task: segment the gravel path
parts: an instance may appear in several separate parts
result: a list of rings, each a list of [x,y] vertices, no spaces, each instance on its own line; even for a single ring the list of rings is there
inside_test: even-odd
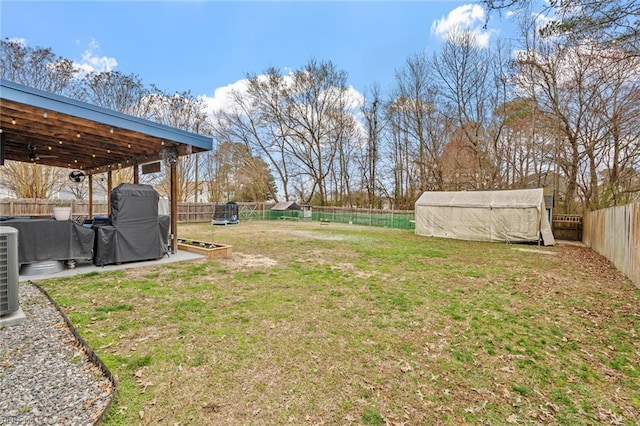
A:
[[[25,321],[17,325],[0,326],[0,425],[90,425],[99,423],[104,412],[110,405],[115,393],[115,389],[106,369],[100,368],[100,362],[71,331],[62,315],[44,293],[31,283],[21,282],[19,287],[20,305],[26,317]]]

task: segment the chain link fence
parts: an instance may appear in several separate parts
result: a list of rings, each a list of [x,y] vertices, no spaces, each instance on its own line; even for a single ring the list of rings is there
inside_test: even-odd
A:
[[[332,207],[320,207],[314,206],[307,209],[299,210],[274,211],[265,209],[261,210],[244,206],[240,206],[240,220],[303,220],[318,221],[324,223],[340,223],[369,226],[384,227],[398,229],[415,229],[414,211],[409,211],[346,208]]]

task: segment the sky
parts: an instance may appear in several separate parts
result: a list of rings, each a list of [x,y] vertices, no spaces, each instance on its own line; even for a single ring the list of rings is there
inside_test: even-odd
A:
[[[385,92],[393,85],[395,72],[413,55],[437,51],[448,31],[456,25],[475,31],[479,42],[485,44],[499,36],[506,23],[492,15],[488,28],[484,29],[486,14],[476,2],[460,0],[383,1],[130,1],[0,1],[0,37],[19,40],[31,47],[51,48],[55,54],[72,60],[87,71],[118,71],[124,74],[137,74],[146,86],[153,84],[168,93],[187,92],[203,98],[212,104],[248,74],[261,74],[270,66],[286,71],[301,68],[312,59],[332,61],[337,68],[348,73],[347,84],[362,94],[375,83]]]

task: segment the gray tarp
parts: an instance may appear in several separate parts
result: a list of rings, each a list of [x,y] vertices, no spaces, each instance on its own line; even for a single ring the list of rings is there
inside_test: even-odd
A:
[[[96,234],[96,245],[94,263],[100,265],[145,260],[157,259],[168,253],[168,232],[169,216],[158,216],[158,194],[150,185],[136,184],[121,184],[112,191],[111,204],[111,224],[98,227]]]
[[[57,221],[53,219],[13,219],[0,222],[1,226],[10,226],[18,230],[18,263],[24,264],[43,261],[76,259],[80,260],[91,259],[93,255],[94,235],[93,230],[85,228],[71,220]]]
[[[519,190],[446,192],[424,192],[415,204],[415,213],[416,227],[414,232],[418,235],[480,241],[529,242],[539,242],[541,237],[545,245],[555,244],[546,212],[542,188]]]

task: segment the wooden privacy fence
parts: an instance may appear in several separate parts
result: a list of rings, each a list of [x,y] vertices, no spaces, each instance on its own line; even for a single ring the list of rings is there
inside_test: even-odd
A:
[[[88,216],[89,212],[89,205],[88,201],[78,200],[61,200],[39,199],[7,199],[5,200],[0,200],[0,216],[15,217],[27,217],[38,218],[51,217],[53,214],[53,208],[60,206],[72,206],[72,217]],[[108,211],[106,201],[93,203],[93,215],[106,215]]]
[[[624,273],[640,289],[640,203],[636,203],[589,212],[583,216],[583,242],[597,252],[613,262],[617,269]]]
[[[53,208],[59,206],[71,206],[73,219],[89,215],[89,202],[84,200],[61,200],[39,199],[5,199],[0,201],[0,217],[18,217],[47,218],[53,216]],[[178,203],[178,221],[182,223],[207,222],[212,221],[216,203]],[[238,203],[239,213],[243,219],[264,219],[265,205],[260,203]],[[108,215],[107,201],[93,202],[93,212],[94,216]]]

